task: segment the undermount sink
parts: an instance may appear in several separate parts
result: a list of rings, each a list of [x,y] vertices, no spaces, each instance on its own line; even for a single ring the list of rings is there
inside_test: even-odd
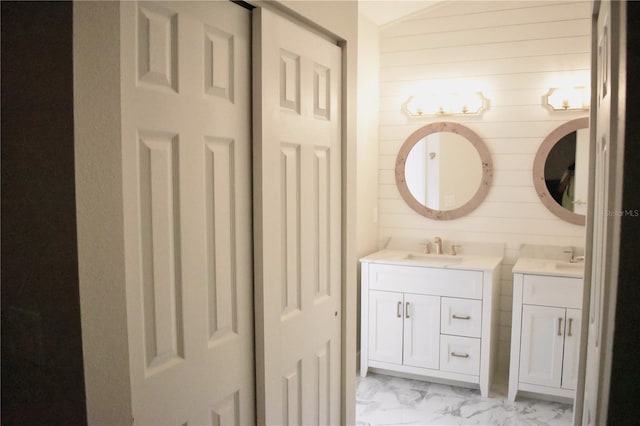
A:
[[[560,261],[555,264],[556,269],[564,271],[564,270],[573,271],[577,271],[575,272],[581,271],[585,268],[583,263],[578,263],[564,262]]]
[[[401,265],[429,268],[469,270],[483,270],[492,269],[503,260],[501,257],[469,254],[459,255],[427,253],[422,253],[418,251],[386,250],[382,250],[366,257],[360,260],[366,262]]]
[[[431,265],[449,265],[458,264],[463,261],[463,257],[455,255],[448,255],[426,254],[420,254],[410,253],[405,256],[405,260],[415,261]]]
[[[513,272],[518,273],[538,274],[556,276],[582,277],[584,272],[584,262],[574,263],[566,261],[546,259],[520,258],[514,267]]]

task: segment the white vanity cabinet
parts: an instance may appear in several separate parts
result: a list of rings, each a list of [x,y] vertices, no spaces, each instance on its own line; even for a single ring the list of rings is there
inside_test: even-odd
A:
[[[523,258],[514,268],[513,308],[510,371],[509,376],[509,400],[514,401],[519,390],[574,399],[577,380],[577,373],[581,327],[581,314],[583,279],[577,275],[581,273],[580,269],[564,272],[564,276],[542,275],[537,270],[529,266],[535,264]]]
[[[498,282],[497,269],[501,261],[500,257],[426,257],[424,261],[406,261],[395,252],[380,252],[361,260],[361,375],[365,377],[369,368],[384,373],[402,373],[420,376],[438,381],[459,382],[478,384],[483,396],[488,395],[497,346],[497,322]]]

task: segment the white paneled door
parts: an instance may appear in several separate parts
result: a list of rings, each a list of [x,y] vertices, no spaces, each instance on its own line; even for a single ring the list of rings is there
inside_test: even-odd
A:
[[[609,389],[608,380],[615,300],[617,280],[618,248],[615,244],[619,230],[619,218],[606,214],[621,207],[621,195],[620,170],[622,169],[621,142],[623,135],[618,135],[619,116],[618,107],[620,92],[619,70],[621,50],[617,46],[620,40],[621,12],[626,6],[624,2],[602,1],[594,4],[592,43],[592,104],[592,126],[595,130],[592,134],[595,156],[595,165],[592,214],[593,232],[591,258],[590,299],[587,322],[585,326],[587,334],[586,356],[582,418],[582,423],[586,425],[606,424]]]
[[[161,2],[121,2],[121,78],[123,175],[127,302],[131,384],[134,425],[242,425],[254,423],[254,386],[251,221],[250,12],[230,2]]]
[[[341,279],[341,49],[334,43],[267,10],[254,10],[254,175],[254,192],[256,293],[257,411],[259,424],[278,425],[323,425],[340,424]]]

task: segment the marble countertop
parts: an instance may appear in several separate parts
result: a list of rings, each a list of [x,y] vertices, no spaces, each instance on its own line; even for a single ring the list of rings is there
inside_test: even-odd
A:
[[[469,270],[493,270],[499,266],[503,257],[495,256],[467,255],[467,254],[456,255],[444,254],[439,255],[435,254],[425,254],[417,252],[394,250],[382,250],[369,255],[360,259],[361,262],[369,263],[390,264],[438,268]]]
[[[513,273],[517,273],[541,275],[579,278],[583,278],[584,274],[584,262],[574,263],[558,260],[548,259],[530,258],[522,257],[524,258],[519,258],[513,268]]]

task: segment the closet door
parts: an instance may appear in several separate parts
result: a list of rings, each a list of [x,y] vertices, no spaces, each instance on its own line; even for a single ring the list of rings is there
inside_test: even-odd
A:
[[[121,2],[121,50],[122,140],[127,303],[133,424],[254,424],[254,385],[251,226],[250,73],[250,11],[230,2]]]
[[[342,247],[341,224],[341,49],[334,43],[265,9],[254,11],[254,162],[254,173],[257,387],[258,423],[273,425],[302,424],[340,424],[341,336],[341,255]]]

